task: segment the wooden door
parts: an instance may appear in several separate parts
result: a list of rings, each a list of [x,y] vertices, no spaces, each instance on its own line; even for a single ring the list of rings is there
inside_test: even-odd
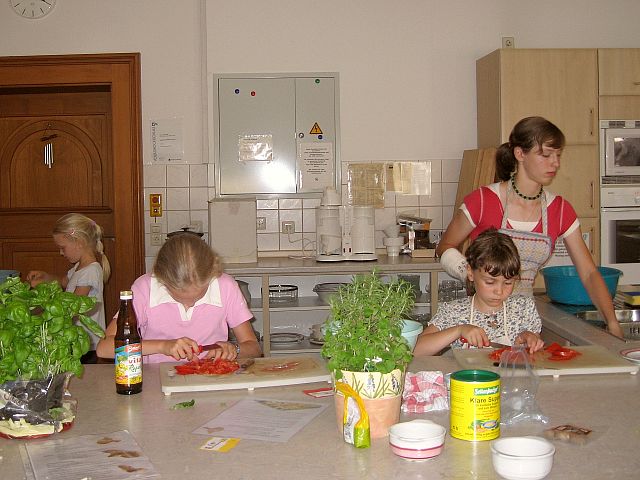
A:
[[[105,251],[112,267],[112,276],[105,288],[105,308],[108,319],[117,310],[119,290],[128,288],[144,270],[144,249],[142,215],[140,88],[140,69],[139,54],[107,54],[27,57],[0,57],[0,268],[19,270],[23,275],[34,268],[62,274],[70,268],[53,243],[51,232],[56,219],[68,212],[77,212],[89,216],[105,230]]]

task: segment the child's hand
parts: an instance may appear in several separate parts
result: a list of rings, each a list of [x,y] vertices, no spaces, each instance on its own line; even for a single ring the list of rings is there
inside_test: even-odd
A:
[[[166,355],[171,356],[177,360],[185,359],[190,360],[197,356],[199,349],[198,343],[187,337],[182,337],[177,339],[164,341],[162,352]]]
[[[469,324],[465,324],[461,326],[461,332],[460,336],[464,338],[470,346],[474,346],[479,348],[488,347],[490,343],[490,341],[485,331],[480,327],[473,325]]]
[[[43,282],[47,280],[48,274],[43,271],[30,271],[26,276],[26,281],[31,285],[29,286],[34,287]]]
[[[514,344],[517,345],[525,345],[530,355],[540,350],[544,347],[544,342],[539,335],[529,331],[524,331],[519,334],[516,338]]]

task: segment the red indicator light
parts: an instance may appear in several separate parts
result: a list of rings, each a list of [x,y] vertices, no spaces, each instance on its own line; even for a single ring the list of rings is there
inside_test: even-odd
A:
[[[256,96],[256,92],[255,91],[251,91],[251,96]]]

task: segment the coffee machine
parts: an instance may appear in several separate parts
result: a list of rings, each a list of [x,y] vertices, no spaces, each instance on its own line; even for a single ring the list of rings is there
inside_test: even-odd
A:
[[[377,260],[375,249],[375,212],[373,206],[362,206],[340,205],[340,196],[333,188],[327,188],[322,198],[321,205],[316,208],[316,261],[370,261]]]
[[[434,256],[435,245],[430,242],[430,227],[431,219],[427,218],[404,214],[397,215],[397,222],[400,226],[400,235],[405,236],[406,247],[403,253],[407,253],[413,256],[423,256],[430,257]]]

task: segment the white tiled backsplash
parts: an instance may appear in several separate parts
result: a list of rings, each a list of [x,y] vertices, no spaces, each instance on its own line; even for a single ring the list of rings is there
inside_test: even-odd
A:
[[[214,164],[206,164],[186,165],[145,165],[143,171],[144,181],[145,244],[146,266],[148,271],[159,248],[150,244],[150,227],[152,223],[160,223],[163,236],[186,226],[194,226],[201,222],[207,241],[209,228],[208,221],[208,199],[215,197],[214,180]],[[429,160],[432,164],[432,174],[431,195],[409,195],[385,192],[385,207],[375,210],[376,246],[383,249],[384,228],[395,223],[397,213],[405,213],[433,219],[430,227],[432,240],[436,240],[452,218],[461,163],[461,159]],[[282,198],[257,201],[257,217],[265,217],[266,229],[258,231],[257,242],[259,255],[273,254],[280,251],[315,252],[315,207],[320,204],[320,199]],[[160,193],[163,197],[163,216],[155,218],[150,217],[149,196],[153,193]],[[289,235],[280,233],[282,221],[294,221],[296,233]],[[345,199],[345,184],[342,189]],[[344,170],[348,163],[343,163]]]

